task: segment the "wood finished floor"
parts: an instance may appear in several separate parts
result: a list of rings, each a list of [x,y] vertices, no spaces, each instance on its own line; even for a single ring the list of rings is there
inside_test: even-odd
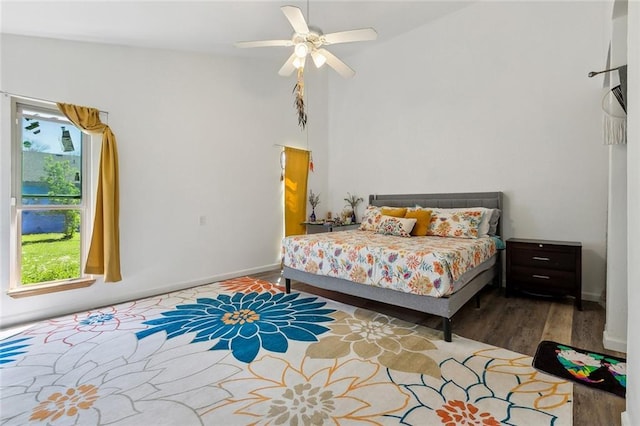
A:
[[[551,340],[611,355],[624,357],[625,354],[603,349],[602,338],[605,320],[605,310],[595,302],[583,302],[583,312],[575,309],[571,299],[562,300],[527,297],[515,297],[505,298],[502,290],[488,286],[480,293],[481,299],[480,308],[476,308],[476,304],[473,300],[468,303],[453,317],[452,324],[453,333],[464,337],[532,356],[541,340]],[[573,423],[578,426],[621,426],[621,414],[625,409],[625,399],[605,392],[598,391],[576,384],[574,388]],[[293,290],[304,291],[352,305],[383,313],[435,329],[442,330],[441,318],[419,312],[320,289],[293,280],[292,285]],[[280,270],[252,275],[257,278],[284,285]]]

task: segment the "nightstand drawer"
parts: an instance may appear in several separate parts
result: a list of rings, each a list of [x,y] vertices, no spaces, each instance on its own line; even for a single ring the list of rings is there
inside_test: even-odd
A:
[[[511,270],[511,280],[521,284],[527,284],[547,288],[553,287],[559,289],[570,290],[575,287],[576,277],[574,272],[570,271],[547,269],[542,269],[531,267],[523,267],[512,265]]]
[[[529,266],[537,268],[548,269],[555,269],[573,271],[575,268],[575,254],[573,251],[567,252],[566,250],[560,251],[533,249],[524,249],[514,248],[511,254],[511,260],[513,265]]]

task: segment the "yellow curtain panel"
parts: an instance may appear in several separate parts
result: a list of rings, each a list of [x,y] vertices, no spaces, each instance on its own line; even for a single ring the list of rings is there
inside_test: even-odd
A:
[[[109,126],[101,122],[98,109],[61,103],[56,103],[59,109],[76,126],[89,133],[102,135],[102,145],[98,179],[94,225],[85,270],[89,274],[104,275],[104,282],[116,282],[121,280],[119,234],[119,186],[118,161],[116,139]]]
[[[307,183],[310,155],[309,151],[288,147],[284,147],[285,157],[284,183],[285,187],[284,207],[285,229],[285,236],[304,234],[306,231],[305,226],[301,224],[306,221],[306,205]]]

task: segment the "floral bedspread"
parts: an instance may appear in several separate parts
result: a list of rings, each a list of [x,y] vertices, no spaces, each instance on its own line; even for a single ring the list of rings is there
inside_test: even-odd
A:
[[[315,274],[340,278],[355,282],[411,293],[436,297],[446,296],[454,292],[453,283],[467,271],[492,257],[497,251],[495,242],[491,237],[475,239],[433,237],[429,236],[408,238],[383,235],[370,231],[351,230],[338,232],[291,236],[283,239],[282,252],[284,265],[291,268]]]

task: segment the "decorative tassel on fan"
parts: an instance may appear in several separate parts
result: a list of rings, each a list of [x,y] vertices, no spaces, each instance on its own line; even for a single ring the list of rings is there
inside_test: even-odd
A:
[[[307,114],[305,110],[304,97],[304,68],[299,66],[297,73],[297,81],[294,87],[293,91],[295,94],[295,99],[294,104],[297,111],[298,119],[298,123],[301,128],[305,129],[307,121]]]
[[[314,172],[314,165],[312,153],[310,152],[309,168],[311,172]]]

